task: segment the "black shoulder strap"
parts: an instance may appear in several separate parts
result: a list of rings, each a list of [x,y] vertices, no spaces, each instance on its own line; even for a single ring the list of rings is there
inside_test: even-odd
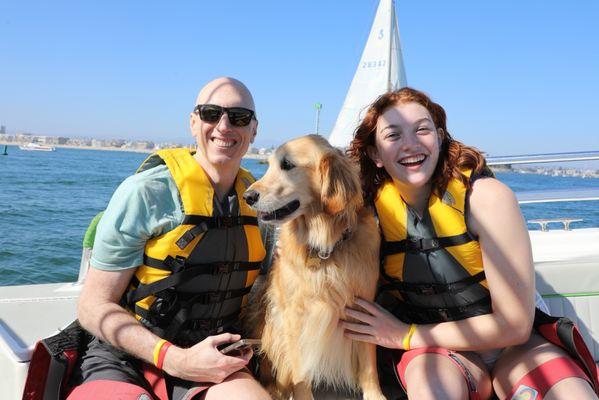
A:
[[[177,240],[176,244],[180,249],[184,249],[191,241],[200,234],[212,229],[219,228],[230,228],[235,226],[248,225],[258,225],[258,221],[256,217],[248,216],[213,216],[211,217],[199,215],[185,215],[183,220],[182,225],[196,225],[187,231]]]

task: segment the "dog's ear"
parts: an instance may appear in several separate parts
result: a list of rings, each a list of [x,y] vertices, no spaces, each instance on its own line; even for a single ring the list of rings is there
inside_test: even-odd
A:
[[[345,209],[362,203],[359,177],[357,170],[353,164],[339,151],[335,150],[327,153],[322,157],[319,167],[322,181],[321,190],[321,201],[325,212],[331,215],[337,214]]]

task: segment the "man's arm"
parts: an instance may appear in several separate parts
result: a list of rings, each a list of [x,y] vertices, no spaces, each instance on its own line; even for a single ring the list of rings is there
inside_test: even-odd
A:
[[[78,316],[81,325],[97,337],[128,353],[149,363],[153,363],[154,348],[160,339],[136,320],[134,316],[118,304],[136,268],[117,271],[106,271],[90,268],[78,305]],[[222,382],[226,377],[244,367],[251,357],[251,352],[239,357],[232,357],[224,355],[217,349],[218,345],[238,340],[241,336],[226,333],[216,336],[211,336],[191,348],[183,349],[173,345],[169,349],[165,358],[163,368],[170,375],[184,379],[200,382]]]
[[[133,355],[148,362],[152,362],[153,349],[159,338],[139,323],[134,316],[118,304],[136,269],[132,268],[118,271],[105,271],[90,267],[78,304],[78,317],[81,325],[87,330],[100,339]]]

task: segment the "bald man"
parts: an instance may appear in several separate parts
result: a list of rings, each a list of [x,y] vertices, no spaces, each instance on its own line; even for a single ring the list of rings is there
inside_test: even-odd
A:
[[[242,198],[243,191],[253,182],[253,177],[240,167],[241,159],[256,136],[257,122],[253,98],[246,86],[233,78],[218,78],[208,83],[200,92],[190,118],[190,128],[197,145],[195,153],[184,149],[163,150],[149,157],[135,174],[124,181],[115,192],[98,226],[90,268],[79,300],[78,317],[81,325],[95,336],[80,360],[72,379],[75,388],[68,399],[150,399],[155,397],[174,399],[265,399],[270,398],[245,367],[253,354],[250,349],[237,354],[224,354],[218,349],[223,345],[240,340],[238,318],[265,255],[255,215]],[[155,376],[166,378],[157,384],[152,382]]]

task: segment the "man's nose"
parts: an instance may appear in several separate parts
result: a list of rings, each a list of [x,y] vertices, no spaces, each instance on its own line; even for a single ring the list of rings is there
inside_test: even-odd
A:
[[[217,127],[220,132],[229,130],[233,128],[229,119],[227,112],[223,112],[218,122]]]
[[[259,199],[260,194],[257,191],[253,190],[248,190],[244,192],[243,197],[247,204],[251,206],[252,205],[256,203]]]

